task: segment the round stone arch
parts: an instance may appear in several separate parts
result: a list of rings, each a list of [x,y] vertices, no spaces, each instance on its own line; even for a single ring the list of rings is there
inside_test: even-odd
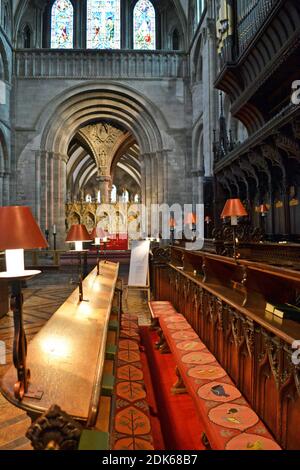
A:
[[[142,154],[160,151],[167,147],[169,143],[169,138],[167,134],[168,126],[164,117],[158,108],[143,95],[129,87],[115,83],[103,82],[85,84],[74,87],[64,92],[51,102],[38,119],[36,128],[41,130],[41,149],[54,152],[66,156],[69,143],[79,128],[95,120],[108,120],[127,130],[132,133],[139,145]]]
[[[134,137],[141,151],[141,162],[145,158],[150,166],[151,159],[164,159],[164,155],[173,144],[172,139],[169,135],[167,122],[159,109],[146,97],[127,86],[110,82],[91,82],[69,88],[54,99],[45,107],[35,123],[35,136],[23,150],[19,160],[21,164],[27,161],[23,171],[24,177],[24,186],[28,186],[29,198],[29,203],[35,210],[35,214],[43,230],[50,229],[54,223],[58,229],[57,241],[61,246],[65,236],[65,203],[67,198],[66,177],[66,167],[69,144],[76,133],[81,127],[95,121],[106,120],[129,131]],[[150,203],[149,194],[163,192],[164,182],[160,174],[151,183],[157,187],[151,187],[147,183],[148,201],[144,193],[144,201]],[[27,175],[29,165],[33,169],[32,174]],[[36,180],[36,186],[33,191],[32,180]],[[27,164],[30,157],[32,162]],[[161,189],[157,188],[159,184]]]

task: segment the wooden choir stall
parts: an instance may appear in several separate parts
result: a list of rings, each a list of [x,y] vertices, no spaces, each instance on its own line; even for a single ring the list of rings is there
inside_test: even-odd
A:
[[[296,341],[300,339],[300,322],[288,319],[281,319],[276,316],[266,312],[266,303],[280,304],[287,303],[296,304],[300,290],[300,272],[257,262],[235,259],[199,251],[188,251],[179,247],[153,249],[150,274],[154,300],[170,301],[176,310],[183,315],[209,350],[224,369],[250,405],[283,449],[300,449],[300,429],[298,425],[300,418],[300,357]]]

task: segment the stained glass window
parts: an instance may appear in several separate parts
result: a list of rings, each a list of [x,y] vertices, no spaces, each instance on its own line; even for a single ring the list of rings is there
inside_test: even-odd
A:
[[[73,6],[70,0],[56,0],[53,4],[51,14],[51,48],[59,48],[68,49],[73,48]]]
[[[87,48],[96,49],[116,49],[120,48],[120,0],[87,0]]]
[[[133,16],[134,45],[134,49],[147,49],[151,50],[156,48],[156,25],[155,10],[153,4],[148,0],[139,0],[136,4],[134,9]]]

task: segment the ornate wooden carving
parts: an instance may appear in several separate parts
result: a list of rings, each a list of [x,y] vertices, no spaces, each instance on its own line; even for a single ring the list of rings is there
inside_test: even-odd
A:
[[[171,248],[169,247],[164,248],[160,247],[155,247],[152,249],[153,261],[155,263],[165,263],[170,262],[171,254]]]
[[[242,318],[242,325],[243,333],[246,343],[247,349],[250,357],[252,355],[254,351],[254,324],[253,320],[249,319]]]
[[[79,442],[80,436],[82,432],[82,428],[80,424],[74,420],[57,405],[52,405],[46,413],[45,413],[32,424],[26,433],[26,437],[31,441],[32,445],[35,450],[76,450]]]
[[[172,287],[169,300],[179,304],[175,307],[192,322],[195,330],[220,363],[225,368],[241,391],[268,426],[280,444],[286,448],[300,448],[300,438],[290,428],[289,421],[297,420],[300,400],[300,365],[292,364],[292,338],[286,343],[282,338],[280,327],[271,322],[268,327],[268,321],[264,314],[265,300],[261,298],[259,292],[249,291],[249,287],[254,281],[255,289],[262,288],[263,291],[273,295],[278,295],[278,302],[283,301],[283,297],[288,291],[296,300],[297,290],[287,280],[278,268],[274,268],[259,264],[260,274],[252,272],[257,264],[240,260],[237,265],[226,258],[199,252],[185,253],[189,267],[188,271],[170,268],[170,278],[176,278],[176,290]],[[221,277],[216,276],[219,262],[223,263],[225,259],[235,271],[235,279],[242,284],[246,270],[243,265],[247,266],[248,278],[245,284],[248,291],[248,301],[247,306],[238,305],[239,300],[235,293],[231,296],[228,280],[229,274],[224,277],[224,271],[220,269]],[[208,280],[204,284],[200,276],[194,277],[191,273],[194,257],[196,267],[200,264],[199,257],[206,260],[208,275]],[[300,282],[299,275],[295,271],[293,281],[297,287]],[[294,335],[300,338],[300,330],[295,323]],[[182,293],[184,284],[190,293],[184,297]],[[274,271],[273,288],[270,283],[270,277]],[[294,275],[289,270],[289,278]],[[171,250],[180,251],[179,247]],[[214,264],[209,264],[212,257]]]

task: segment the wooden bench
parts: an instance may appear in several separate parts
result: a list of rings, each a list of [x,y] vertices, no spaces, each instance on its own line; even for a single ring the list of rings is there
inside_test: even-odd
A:
[[[206,433],[201,437],[206,448],[222,450],[277,450],[281,449],[258,416],[252,409],[236,387],[226,372],[207,348],[186,320],[183,315],[176,313],[174,315],[160,316],[159,321],[165,339],[174,357],[177,367],[176,372],[179,379],[172,390],[182,392],[186,389],[192,397],[201,421],[206,424]]]

